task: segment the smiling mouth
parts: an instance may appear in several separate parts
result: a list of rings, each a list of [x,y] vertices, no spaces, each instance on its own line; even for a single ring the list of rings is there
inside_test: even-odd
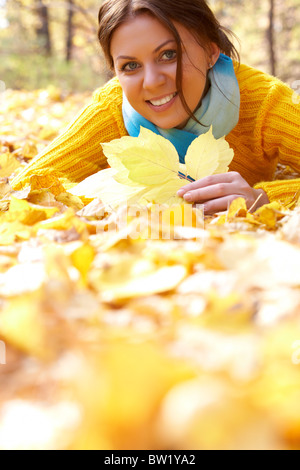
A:
[[[169,95],[159,100],[149,100],[147,101],[153,105],[154,106],[158,106],[156,107],[162,106],[170,102],[177,94],[177,92],[174,93]]]

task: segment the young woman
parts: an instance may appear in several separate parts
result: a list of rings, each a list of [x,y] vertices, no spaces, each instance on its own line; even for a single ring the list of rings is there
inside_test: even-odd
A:
[[[187,185],[179,193],[186,201],[204,204],[207,214],[225,210],[235,197],[245,197],[248,206],[257,208],[275,199],[287,204],[295,198],[300,188],[300,179],[285,181],[272,181],[278,162],[288,165],[300,173],[300,104],[294,99],[292,90],[276,78],[239,63],[235,48],[204,0],[105,0],[99,12],[99,39],[106,58],[116,76],[94,94],[93,100],[67,129],[12,182],[16,190],[29,183],[32,175],[45,175],[45,185],[49,176],[60,177],[65,184],[78,182],[108,166],[99,144],[127,135],[138,136],[141,125],[169,139],[176,147],[182,163],[189,145],[196,137],[208,131],[211,124],[216,138],[224,136],[235,153],[229,173],[211,176]]]

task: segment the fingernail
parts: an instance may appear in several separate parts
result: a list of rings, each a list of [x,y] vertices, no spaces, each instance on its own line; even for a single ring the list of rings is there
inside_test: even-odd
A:
[[[185,200],[190,201],[193,199],[192,194],[193,193],[187,193],[183,196]]]
[[[184,194],[184,190],[183,189],[179,189],[181,190],[178,190],[177,194],[178,196],[182,196]]]

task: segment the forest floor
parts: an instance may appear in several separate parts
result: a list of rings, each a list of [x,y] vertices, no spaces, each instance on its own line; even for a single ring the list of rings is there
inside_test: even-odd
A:
[[[206,219],[202,227],[175,227],[169,239],[152,239],[136,234],[137,223],[142,224],[141,217],[131,218],[121,232],[116,231],[115,215],[100,214],[100,200],[89,203],[62,190],[58,184],[45,189],[38,177],[23,191],[13,191],[9,183],[69,122],[90,97],[86,94],[62,96],[61,91],[53,88],[33,92],[7,91],[0,96],[0,218],[0,449],[265,449],[300,449],[300,208],[296,203],[289,209],[272,205],[253,215],[238,200],[226,213]],[[289,177],[285,169],[279,169],[280,177]]]

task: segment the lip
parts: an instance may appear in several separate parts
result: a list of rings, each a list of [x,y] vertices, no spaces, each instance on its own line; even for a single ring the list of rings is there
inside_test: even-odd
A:
[[[146,103],[151,109],[152,110],[156,112],[163,112],[167,110],[171,107],[178,96],[178,95],[177,91],[176,94],[169,102],[165,104],[160,106],[156,106],[152,104],[148,99],[146,102]],[[156,98],[152,98],[151,101],[158,101],[166,97],[171,95],[173,93],[169,93]]]

